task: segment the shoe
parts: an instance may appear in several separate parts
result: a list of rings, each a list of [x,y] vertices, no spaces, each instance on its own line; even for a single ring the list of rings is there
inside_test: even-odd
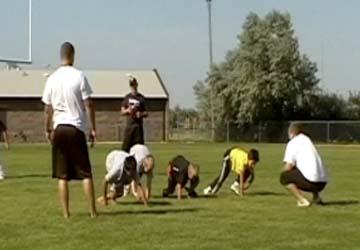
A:
[[[5,177],[1,175],[0,176],[0,181],[5,179]]]
[[[130,191],[130,185],[126,185],[124,186],[123,197],[129,196],[128,195]]]
[[[308,200],[304,198],[304,199],[298,201],[297,204],[298,207],[309,207],[311,204]]]
[[[311,203],[315,205],[325,205],[325,204],[322,200],[320,196],[317,196],[317,198],[313,199]]]
[[[240,192],[239,187],[240,187],[239,183],[235,181],[231,186],[230,189],[232,191],[237,195],[240,195]]]
[[[212,189],[210,186],[208,187],[203,190],[203,194],[206,195],[212,195]]]

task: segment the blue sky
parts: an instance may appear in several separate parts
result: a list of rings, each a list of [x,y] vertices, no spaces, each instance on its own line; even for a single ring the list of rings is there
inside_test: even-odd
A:
[[[179,104],[186,107],[193,107],[195,103],[192,87],[196,81],[205,78],[208,67],[207,9],[205,0],[64,0],[60,1],[50,0],[33,0],[33,66],[38,68],[48,64],[54,66],[58,65],[58,47],[65,40],[73,41],[77,49],[77,66],[82,69],[147,69],[158,68],[171,94],[171,105]],[[227,51],[236,46],[238,34],[247,15],[251,11],[264,15],[273,9],[289,12],[292,16],[293,24],[300,42],[301,50],[309,55],[311,59],[318,63],[320,77],[323,68],[324,76],[321,86],[330,91],[345,93],[350,90],[357,90],[360,79],[358,71],[360,60],[360,30],[357,26],[360,22],[360,1],[349,0],[213,0],[214,57],[216,62],[222,61]],[[18,0],[0,2],[0,57],[27,57],[27,29],[26,24],[27,0]]]

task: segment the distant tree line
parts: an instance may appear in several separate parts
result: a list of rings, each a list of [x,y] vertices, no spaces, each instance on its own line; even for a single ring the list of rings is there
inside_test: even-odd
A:
[[[328,93],[319,87],[320,80],[317,76],[318,69],[316,63],[312,62],[307,55],[301,53],[299,49],[299,43],[294,31],[290,14],[273,11],[263,18],[254,13],[249,14],[243,26],[243,32],[238,37],[239,42],[238,46],[228,52],[224,61],[212,67],[206,79],[195,84],[194,90],[197,100],[196,110],[185,110],[181,112],[179,107],[175,108],[171,119],[187,116],[194,116],[201,122],[210,122],[210,104],[212,98],[214,107],[216,123],[218,126],[230,121],[239,124],[255,124],[267,121],[302,120],[360,120],[360,92],[352,92],[346,97],[333,93]]]

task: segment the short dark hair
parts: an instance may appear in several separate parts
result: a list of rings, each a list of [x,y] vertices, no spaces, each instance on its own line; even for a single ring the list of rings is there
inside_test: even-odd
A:
[[[259,154],[258,150],[254,149],[250,149],[248,153],[248,159],[250,160],[254,160],[255,162],[259,162],[260,160]]]
[[[136,161],[136,160],[133,156],[129,156],[125,158],[124,165],[124,169],[130,172],[131,172],[131,170],[135,169],[137,164]]]
[[[303,133],[304,133],[304,125],[302,123],[298,122],[294,122],[290,123],[289,127],[289,131],[290,133],[294,133],[296,135]]]
[[[136,78],[132,78],[129,80],[129,84],[131,87],[138,86],[138,83]]]
[[[69,42],[64,42],[61,46],[60,51],[60,55],[61,59],[68,59],[72,57],[73,55],[74,57],[75,51],[74,46]]]

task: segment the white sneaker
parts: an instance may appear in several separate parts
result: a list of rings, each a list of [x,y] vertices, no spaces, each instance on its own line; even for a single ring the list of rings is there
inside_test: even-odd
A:
[[[312,204],[306,199],[301,199],[303,200],[299,200],[297,203],[297,206],[300,207],[308,207]]]
[[[124,188],[123,193],[123,197],[125,197],[129,194],[130,190],[130,185],[125,185]]]
[[[231,186],[230,188],[235,194],[240,195],[240,189],[239,191],[240,184],[239,183],[235,181]]]
[[[212,189],[210,186],[208,187],[203,190],[203,194],[206,195],[212,195]]]
[[[0,175],[0,180],[4,180],[6,178],[4,176]]]

